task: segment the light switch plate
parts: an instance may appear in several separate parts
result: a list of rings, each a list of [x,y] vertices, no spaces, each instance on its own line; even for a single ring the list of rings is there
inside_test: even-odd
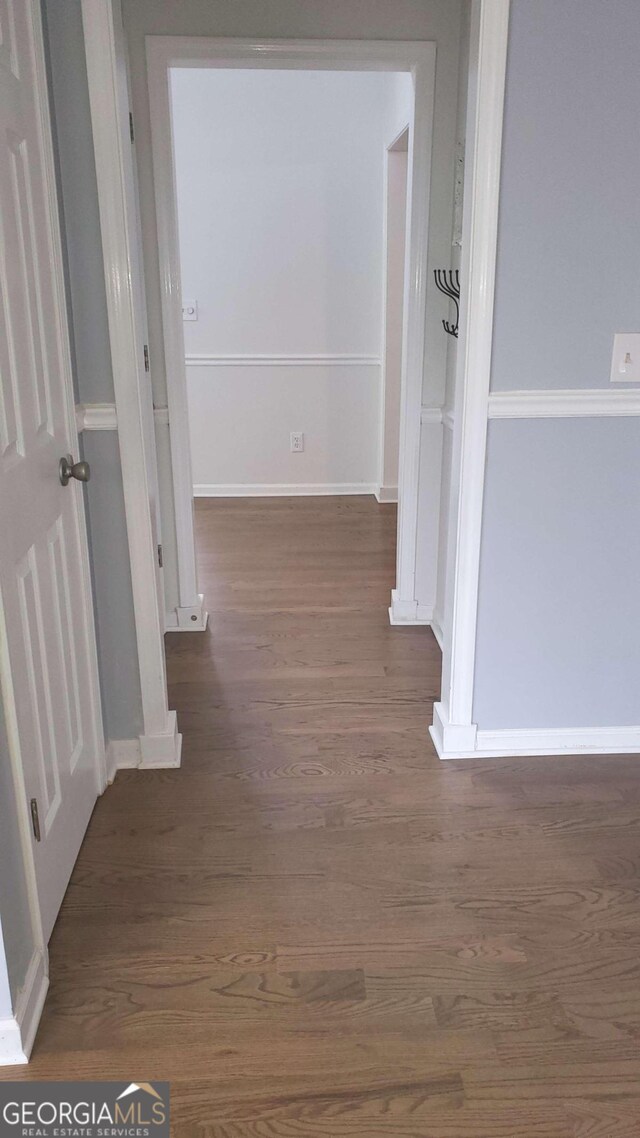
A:
[[[617,333],[614,337],[614,342],[610,380],[611,383],[640,383],[640,333]]]
[[[182,303],[182,309],[183,321],[198,321],[198,305],[197,300],[192,300],[184,299]]]

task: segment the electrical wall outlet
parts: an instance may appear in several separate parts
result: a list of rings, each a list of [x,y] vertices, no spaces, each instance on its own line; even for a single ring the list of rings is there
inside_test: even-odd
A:
[[[198,321],[198,303],[196,299],[190,300],[185,299],[182,303],[182,309],[183,321]]]
[[[640,334],[618,333],[614,337],[614,343],[610,382],[615,383],[627,382],[632,383],[640,383]]]
[[[290,451],[296,453],[304,452],[304,432],[290,432]]]

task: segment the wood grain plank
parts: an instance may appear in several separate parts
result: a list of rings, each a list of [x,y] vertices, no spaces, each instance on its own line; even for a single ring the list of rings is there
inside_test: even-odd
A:
[[[621,1102],[610,1102],[576,1101],[568,1105],[567,1112],[572,1125],[572,1138],[637,1138],[640,1133],[640,1096],[634,1100],[628,1099]]]

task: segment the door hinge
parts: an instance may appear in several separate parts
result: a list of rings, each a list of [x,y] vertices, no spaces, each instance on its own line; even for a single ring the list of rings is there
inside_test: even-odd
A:
[[[134,128],[134,123],[133,116],[131,112],[129,112],[130,139],[132,143],[135,141]]]
[[[149,373],[150,369],[150,362],[148,345],[146,343],[144,346],[144,362],[145,372]]]
[[[30,801],[30,809],[33,833],[36,841],[41,842],[41,834],[37,799],[33,797]]]
[[[162,544],[158,544],[157,548],[158,558],[158,563],[160,568],[163,568],[163,549]]]

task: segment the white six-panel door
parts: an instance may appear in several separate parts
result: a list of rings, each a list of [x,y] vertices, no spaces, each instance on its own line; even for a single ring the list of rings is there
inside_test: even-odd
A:
[[[45,940],[50,934],[97,795],[104,785],[102,737],[82,487],[73,479],[63,488],[58,475],[59,458],[68,453],[78,455],[44,63],[39,0],[0,0],[0,596],[5,637],[3,691],[17,728],[13,761],[22,765],[28,809],[39,818],[40,840],[33,834],[36,880]]]

